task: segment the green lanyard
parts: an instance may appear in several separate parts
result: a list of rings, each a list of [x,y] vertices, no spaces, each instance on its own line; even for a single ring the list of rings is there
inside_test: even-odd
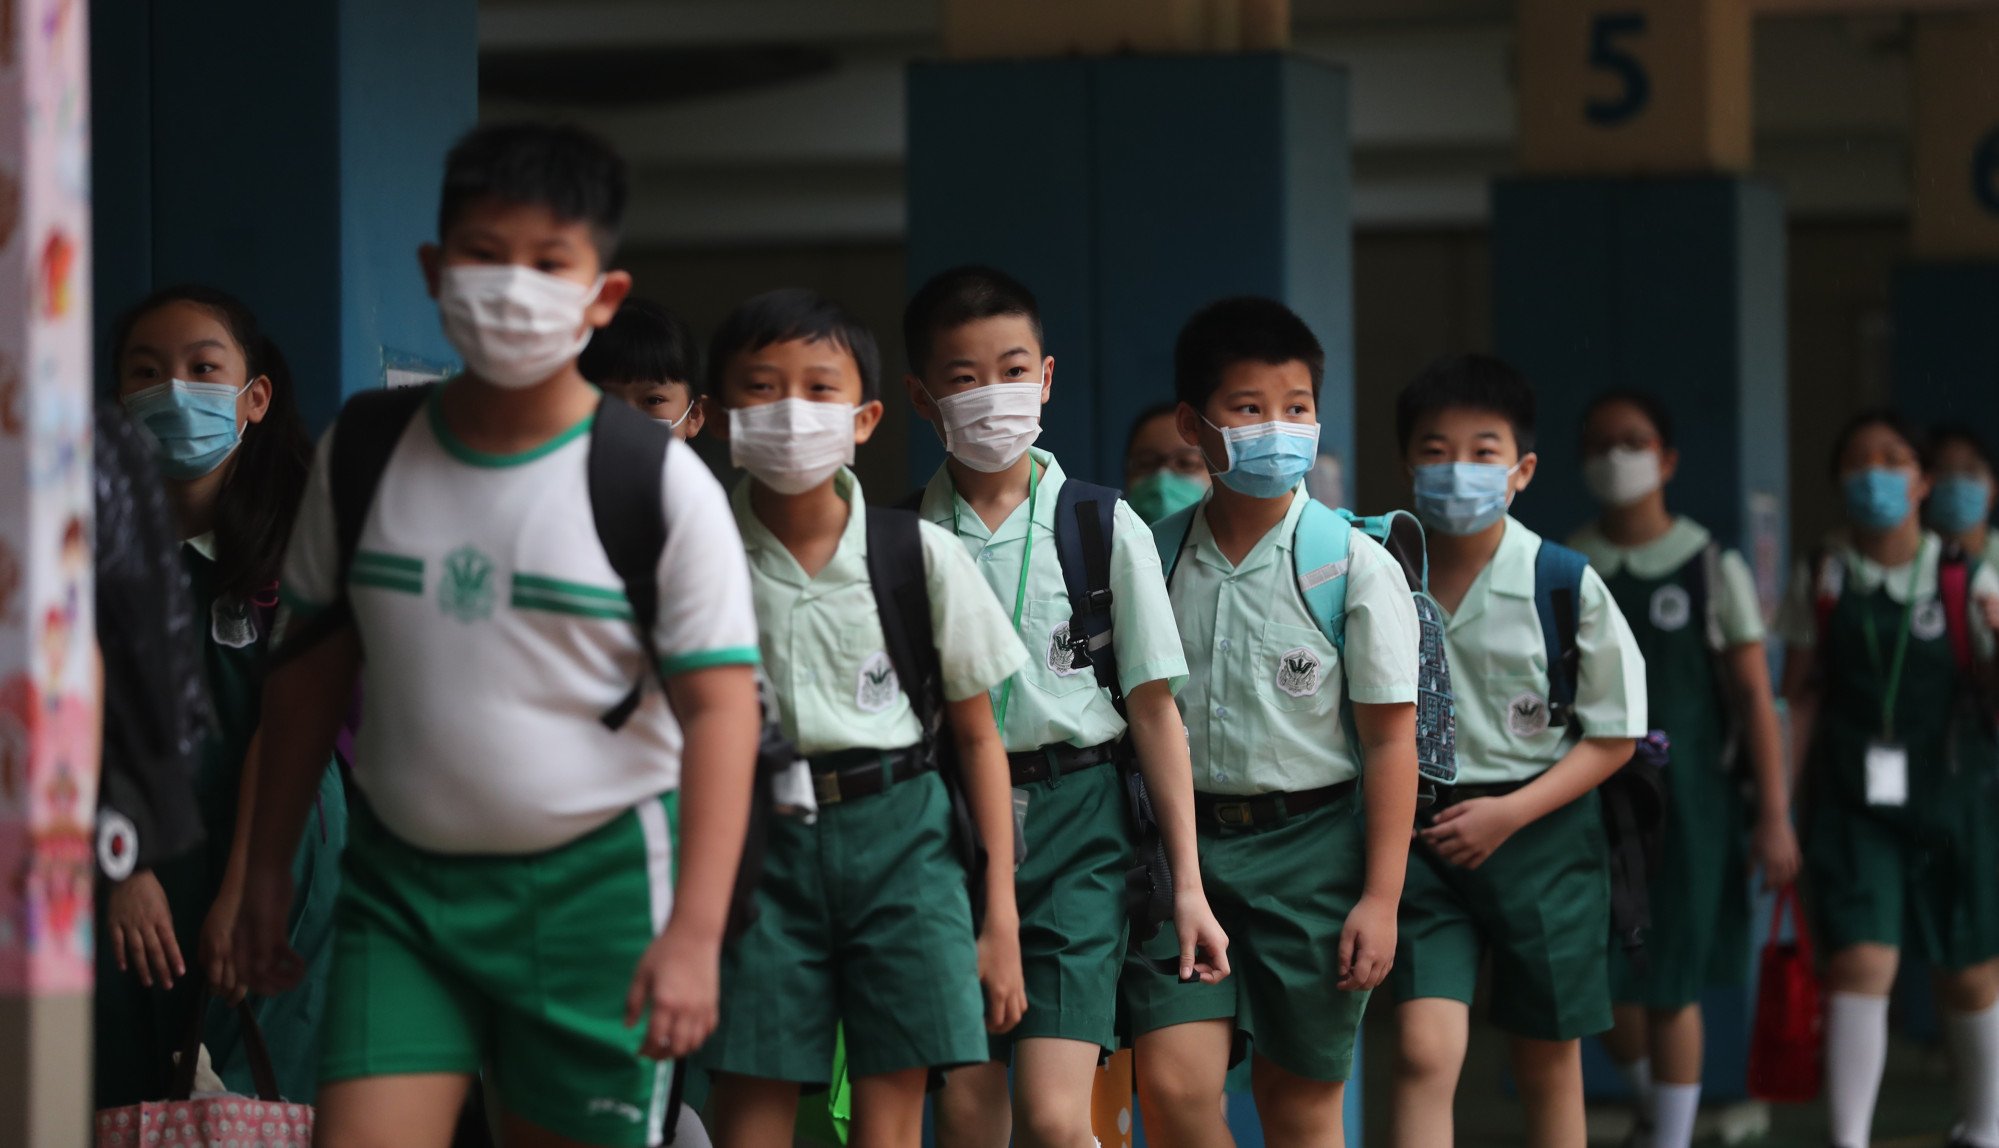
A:
[[[1884,741],[1893,742],[1893,714],[1898,696],[1911,629],[1921,555],[1920,551],[1912,564],[1896,648],[1888,674],[1882,705],[1881,736]],[[1872,607],[1863,603],[1862,616],[1863,632],[1872,664],[1878,673],[1881,666],[1880,646]]]
[[[1022,614],[1027,590],[1033,543],[1038,486],[1041,469],[1031,458],[1027,524],[1012,622],[1017,638],[1020,634]],[[995,712],[995,723],[1003,742],[1007,714],[1014,685],[1019,673],[1008,677],[1002,688]],[[959,519],[957,508],[958,499],[954,487],[953,500],[953,534],[958,534]]]

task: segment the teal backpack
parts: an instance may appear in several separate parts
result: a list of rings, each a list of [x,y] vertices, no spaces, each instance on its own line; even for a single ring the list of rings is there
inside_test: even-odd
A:
[[[1417,704],[1418,756],[1421,804],[1433,803],[1438,788],[1455,785],[1458,772],[1455,751],[1455,707],[1444,635],[1445,621],[1442,610],[1429,594],[1426,544],[1421,524],[1406,511],[1392,511],[1381,516],[1363,517],[1308,499],[1296,525],[1292,546],[1298,591],[1306,610],[1324,635],[1344,657],[1347,585],[1354,529],[1377,540],[1402,567],[1411,589],[1419,624],[1419,671]],[[1203,502],[1160,520],[1153,529],[1164,573],[1169,584]],[[1351,702],[1343,702],[1344,717],[1351,731]]]

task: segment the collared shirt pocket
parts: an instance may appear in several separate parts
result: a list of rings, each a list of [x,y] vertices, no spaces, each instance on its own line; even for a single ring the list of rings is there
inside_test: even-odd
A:
[[[1266,624],[1258,642],[1252,674],[1259,699],[1274,710],[1289,713],[1332,713],[1338,705],[1341,688],[1336,654],[1318,630],[1273,622]]]

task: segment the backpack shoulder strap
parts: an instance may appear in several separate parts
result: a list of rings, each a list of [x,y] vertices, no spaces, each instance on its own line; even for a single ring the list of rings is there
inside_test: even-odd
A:
[[[359,393],[349,400],[337,418],[328,463],[329,487],[336,525],[338,571],[343,601],[346,581],[369,512],[390,459],[405,430],[437,391],[436,383],[421,386],[375,390]]]
[[[926,491],[924,487],[918,487],[892,505],[894,509],[920,515],[921,507]]]
[[[1955,665],[1961,674],[1969,674],[1974,670],[1975,658],[1971,635],[1970,584],[1977,565],[1957,543],[1949,543],[1939,564],[1939,593],[1945,616],[1946,629]]]
[[[673,437],[666,427],[607,394],[601,399],[592,424],[586,473],[591,509],[597,536],[632,608],[634,623],[647,664],[629,693],[599,719],[612,731],[621,728],[640,704],[646,679],[659,671],[660,656],[655,637],[659,609],[658,566],[668,537],[664,505],[664,466]]]
[[[1122,496],[1118,490],[1069,478],[1058,493],[1054,533],[1057,553],[1072,611],[1070,642],[1077,666],[1093,666],[1098,686],[1107,691],[1121,714],[1125,709],[1113,636],[1111,570],[1116,508]]]
[[[1180,554],[1184,550],[1191,532],[1194,516],[1199,511],[1202,504],[1198,503],[1174,513],[1153,524],[1152,530],[1162,567],[1164,577],[1170,585]]]
[[[871,507],[866,510],[867,567],[888,656],[928,738],[935,737],[942,718],[941,664],[935,646],[920,519],[914,512],[897,508]]]
[[[1582,553],[1543,539],[1535,561],[1535,604],[1544,642],[1549,674],[1551,724],[1562,725],[1568,723],[1577,694],[1580,656],[1577,640],[1579,630],[1580,590],[1588,562]]]
[[[1725,651],[1726,643],[1715,589],[1723,584],[1722,550],[1719,544],[1711,540],[1683,568],[1681,583],[1688,595],[1691,616],[1701,620],[1708,646],[1714,652]]]
[[[1308,612],[1335,649],[1343,649],[1345,608],[1354,523],[1347,514],[1308,498],[1294,528],[1292,546],[1297,585]]]

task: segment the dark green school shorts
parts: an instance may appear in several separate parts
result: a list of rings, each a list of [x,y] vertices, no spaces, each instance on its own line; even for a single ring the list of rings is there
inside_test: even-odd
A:
[[[1203,823],[1200,840],[1203,880],[1210,905],[1230,941],[1231,977],[1218,985],[1187,984],[1145,965],[1128,963],[1122,985],[1124,1006],[1134,1036],[1184,1023],[1230,1017],[1252,1050],[1290,1073],[1316,1081],[1345,1081],[1351,1073],[1357,1032],[1370,994],[1337,990],[1340,936],[1349,913],[1361,897],[1365,876],[1365,831],[1358,789],[1338,801],[1270,828],[1213,831]],[[1172,960],[1178,957],[1178,940],[1168,928],[1143,948],[1148,956]]]
[[[1472,1004],[1482,955],[1492,960],[1492,1020],[1504,1032],[1532,1039],[1559,1041],[1600,1033],[1611,1027],[1607,948],[1610,930],[1608,864],[1597,796],[1593,792],[1517,832],[1476,870],[1449,866],[1421,844],[1412,845],[1400,914],[1400,943],[1388,984],[1397,1003],[1434,997]]]
[[[822,807],[815,825],[781,817],[772,820],[756,921],[723,958],[720,1025],[696,1058],[707,1071],[808,1084],[826,1084],[834,1054],[836,1025],[843,1024],[850,1074],[859,1078],[916,1068],[960,1066],[987,1060],[988,1048],[966,876],[952,848],[948,795],[939,774],[931,772],[894,784],[878,795]]]

